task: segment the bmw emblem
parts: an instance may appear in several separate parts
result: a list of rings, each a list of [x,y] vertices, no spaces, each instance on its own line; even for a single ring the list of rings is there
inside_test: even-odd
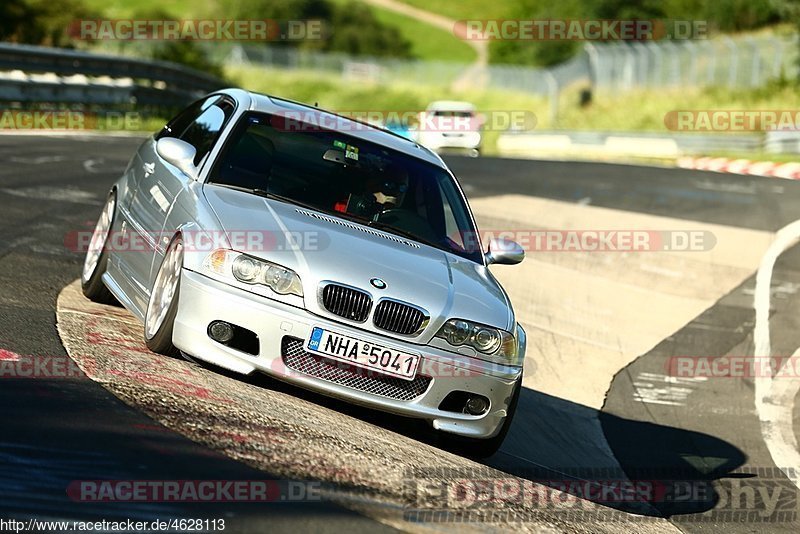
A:
[[[386,282],[379,278],[371,278],[370,282],[372,286],[378,289],[385,289],[387,286]]]

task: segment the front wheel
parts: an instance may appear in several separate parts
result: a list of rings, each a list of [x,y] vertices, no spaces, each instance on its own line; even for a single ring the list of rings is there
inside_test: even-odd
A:
[[[167,355],[174,355],[177,351],[172,342],[173,326],[177,314],[181,271],[183,263],[183,246],[181,236],[176,236],[169,244],[158,272],[152,289],[145,318],[145,341],[148,348],[154,352]]]
[[[85,257],[81,275],[81,286],[83,294],[92,301],[105,304],[110,304],[116,302],[113,296],[102,280],[102,276],[106,271],[108,259],[108,251],[107,247],[108,239],[111,233],[116,213],[116,192],[112,191],[109,195],[96,225]]]

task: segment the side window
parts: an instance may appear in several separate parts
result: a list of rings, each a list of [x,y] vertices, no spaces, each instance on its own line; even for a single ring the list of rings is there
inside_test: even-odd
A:
[[[235,110],[233,104],[223,97],[215,97],[203,103],[200,114],[178,134],[177,127],[173,132],[181,139],[194,146],[197,151],[194,162],[198,166],[211,150],[219,134]]]
[[[155,137],[156,140],[166,137],[179,137],[182,132],[195,120],[205,107],[206,107],[219,97],[214,97],[194,102],[169,121]]]

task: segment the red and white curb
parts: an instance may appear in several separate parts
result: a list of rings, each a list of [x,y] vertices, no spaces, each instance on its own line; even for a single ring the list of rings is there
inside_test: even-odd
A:
[[[0,349],[0,361],[7,361],[16,362],[20,360],[20,355],[12,352],[5,349]]]
[[[779,163],[769,162],[755,162],[744,159],[714,158],[707,157],[682,157],[677,160],[677,166],[681,168],[745,175],[750,175],[791,179],[800,179],[800,162]]]

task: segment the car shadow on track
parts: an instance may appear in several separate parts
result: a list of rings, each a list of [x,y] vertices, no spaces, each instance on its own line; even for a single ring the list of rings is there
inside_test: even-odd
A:
[[[745,462],[747,455],[730,443],[706,434],[645,422],[627,419],[529,389],[524,387],[513,424],[501,450],[485,463],[506,472],[624,512],[660,517],[700,513],[713,509],[720,499],[713,486],[713,480],[738,476],[729,474]],[[625,491],[629,487],[618,483],[626,480],[632,483],[632,491]],[[703,459],[713,459],[713,465],[707,465]]]
[[[622,418],[523,387],[514,422],[500,451],[482,462],[486,466],[552,488],[554,495],[565,493],[579,497],[621,512],[657,517],[701,513],[714,508],[719,500],[712,483],[716,479],[735,476],[728,474],[746,461],[746,454],[729,443],[706,434]],[[245,377],[230,374],[232,378],[292,395],[433,446],[445,449],[426,423],[357,406],[296,387],[260,374]],[[696,458],[714,458],[713,470],[692,462]],[[623,491],[626,480],[637,484],[632,491]],[[216,372],[229,373],[216,368]]]

